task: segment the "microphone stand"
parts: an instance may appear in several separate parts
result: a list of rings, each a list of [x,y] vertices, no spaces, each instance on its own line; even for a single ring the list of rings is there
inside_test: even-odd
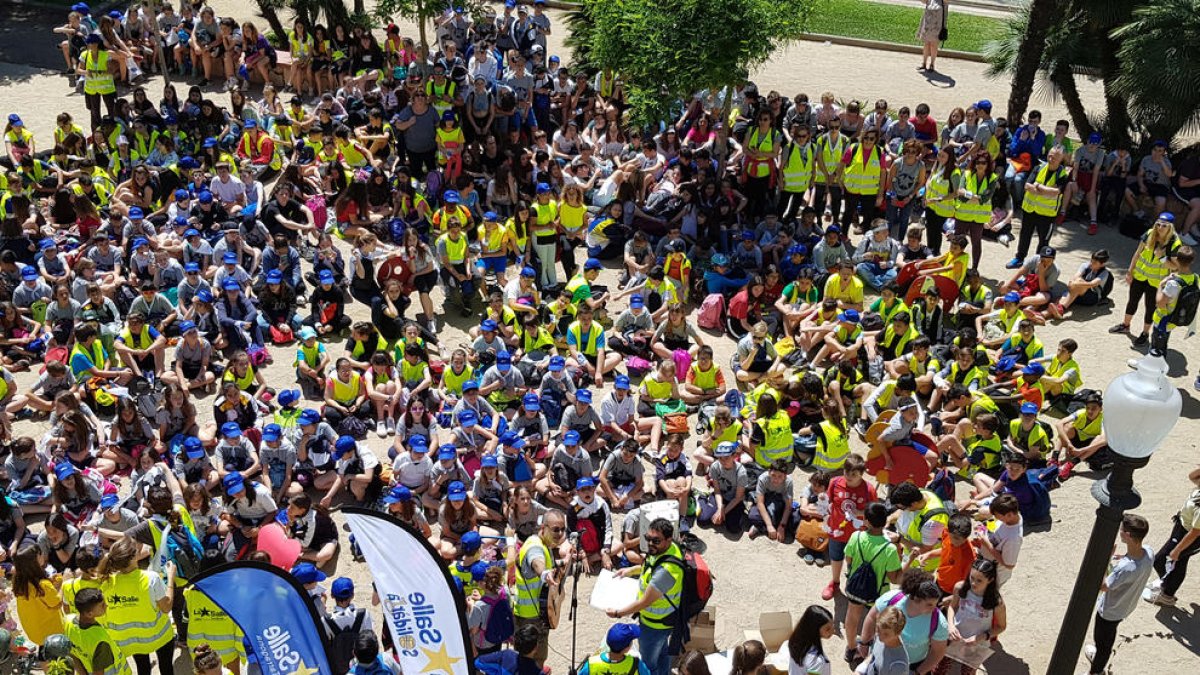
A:
[[[580,552],[579,533],[575,532],[570,535],[570,540],[572,547],[572,567],[571,572],[572,580],[571,603],[568,617],[572,625],[570,666],[568,675],[577,675],[578,671],[577,658],[577,621],[578,599],[578,583],[583,567],[576,558]]]

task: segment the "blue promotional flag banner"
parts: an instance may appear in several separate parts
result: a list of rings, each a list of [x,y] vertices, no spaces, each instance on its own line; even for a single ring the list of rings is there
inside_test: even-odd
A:
[[[243,631],[257,658],[263,675],[322,675],[332,672],[328,662],[323,633],[320,629],[315,608],[307,598],[304,589],[285,571],[264,563],[241,561],[220,566],[197,576],[191,583],[228,614]]]
[[[389,625],[401,667],[406,675],[432,674],[467,675],[474,672],[473,661],[470,655],[463,597],[454,584],[442,559],[425,538],[394,518],[378,512],[345,506],[342,511],[371,572],[381,602],[385,620]]]

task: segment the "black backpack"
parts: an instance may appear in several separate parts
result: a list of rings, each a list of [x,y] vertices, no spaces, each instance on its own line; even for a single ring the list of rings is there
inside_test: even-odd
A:
[[[880,585],[872,562],[891,544],[886,544],[879,547],[872,558],[859,565],[849,576],[843,594],[850,600],[865,605],[873,604],[880,595]],[[858,548],[861,553],[862,545],[860,538]]]
[[[331,617],[324,617],[331,634],[330,647],[330,664],[334,675],[344,675],[349,672],[351,663],[354,658],[354,651],[356,642],[361,630],[366,614],[366,608],[360,608],[356,610],[354,622],[348,627],[342,629]]]
[[[1170,324],[1177,326],[1190,326],[1196,318],[1197,309],[1200,304],[1200,283],[1194,280],[1191,284],[1187,283],[1176,274],[1175,278],[1182,288],[1174,309],[1168,320]]]

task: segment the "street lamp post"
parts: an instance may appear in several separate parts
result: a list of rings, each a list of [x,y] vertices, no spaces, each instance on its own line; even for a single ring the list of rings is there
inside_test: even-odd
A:
[[[1124,374],[1112,381],[1105,393],[1103,428],[1108,446],[1115,459],[1109,477],[1092,485],[1092,495],[1099,502],[1093,527],[1047,671],[1048,675],[1064,675],[1074,672],[1112,552],[1124,512],[1139,507],[1141,499],[1133,484],[1133,471],[1146,465],[1153,453],[1170,432],[1180,417],[1182,398],[1166,377],[1166,361],[1159,356],[1146,356],[1139,361],[1134,372]]]

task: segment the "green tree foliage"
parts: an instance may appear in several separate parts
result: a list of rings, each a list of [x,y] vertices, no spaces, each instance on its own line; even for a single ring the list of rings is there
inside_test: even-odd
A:
[[[1115,92],[1128,98],[1130,111],[1144,131],[1152,137],[1170,139],[1182,131],[1194,131],[1200,124],[1200,0],[1156,0],[1146,3],[1134,11],[1130,22],[1114,31],[1112,37],[1120,43],[1117,54],[1121,67],[1114,81]]]
[[[385,23],[396,15],[416,22],[418,26],[420,41],[428,50],[427,26],[451,7],[449,0],[378,0],[374,10],[374,15]],[[481,16],[483,7],[487,4],[484,0],[455,0],[453,6],[465,9],[468,14],[475,17]]]
[[[816,0],[643,0],[584,0],[581,11],[590,27],[577,33],[572,44],[577,57],[583,56],[588,67],[612,69],[622,77],[636,118],[643,123],[664,119],[673,101],[700,90],[721,88],[738,84],[746,72],[766,61],[780,47],[798,37]]]

